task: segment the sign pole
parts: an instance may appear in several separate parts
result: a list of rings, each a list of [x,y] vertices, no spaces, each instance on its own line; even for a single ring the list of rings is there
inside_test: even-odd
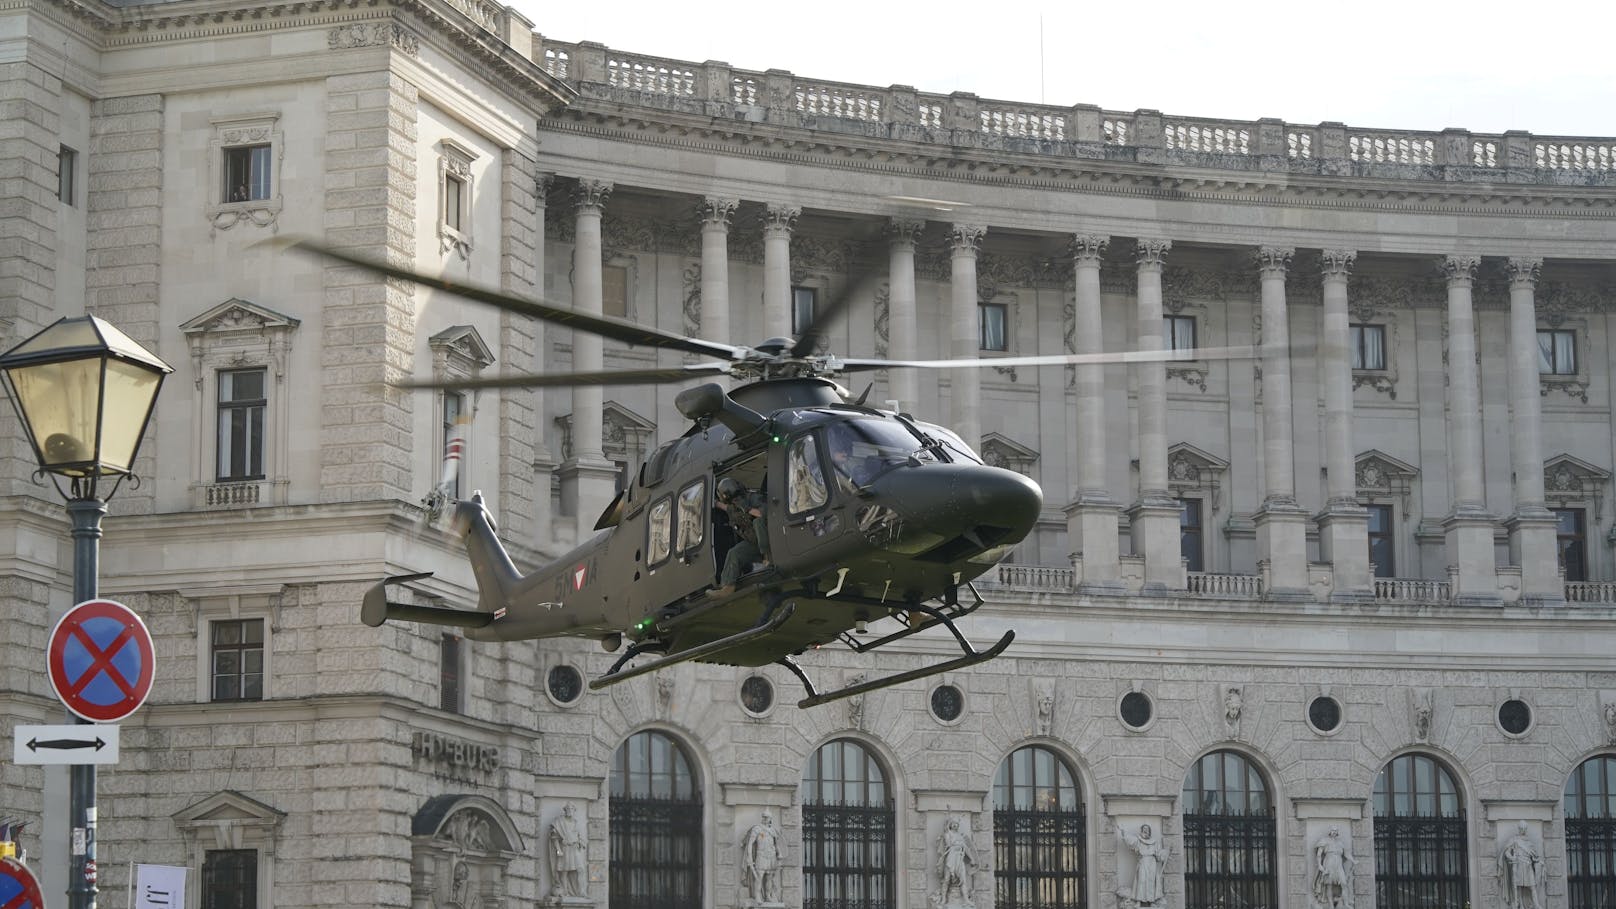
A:
[[[98,895],[95,839],[97,815],[96,799],[97,769],[95,764],[75,764],[70,767],[69,843],[68,886],[69,909],[95,909]],[[71,499],[66,506],[72,523],[74,603],[81,603],[98,598],[99,543],[102,536],[101,522],[108,510],[104,501],[96,497]],[[69,722],[88,723],[70,711]]]

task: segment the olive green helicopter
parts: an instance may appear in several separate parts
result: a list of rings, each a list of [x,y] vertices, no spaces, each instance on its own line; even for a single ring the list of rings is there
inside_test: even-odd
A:
[[[630,345],[706,357],[706,361],[665,367],[398,383],[401,387],[462,390],[677,383],[726,375],[737,387],[701,383],[677,393],[675,407],[690,423],[687,432],[655,449],[599,518],[594,536],[531,574],[518,571],[501,543],[480,493],[453,504],[450,526],[464,537],[479,594],[476,610],[390,601],[387,588],[429,577],[427,572],[386,577],[365,595],[360,618],[371,627],[393,619],[461,628],[472,641],[503,641],[571,636],[596,640],[609,652],[623,651],[607,671],[588,683],[592,690],[690,660],[751,668],[776,663],[794,674],[806,688],[804,708],[984,662],[1002,654],[1016,636],[1012,629],[983,650],[973,646],[955,622],[985,604],[972,582],[1004,558],[1032,530],[1044,503],[1039,485],[1019,473],[988,465],[956,432],[901,412],[869,406],[831,378],[835,375],[903,368],[927,370],[1251,357],[1249,347],[937,360],[852,359],[818,352],[828,327],[844,310],[857,279],[795,339],[775,338],[751,347],[680,336],[646,325],[518,297],[373,261],[302,238],[282,243],[357,267]],[[819,690],[795,658],[837,641],[863,655],[932,628],[950,633],[961,655],[828,691]],[[754,541],[736,578],[721,584],[727,559],[744,540]],[[753,524],[721,494],[740,488],[757,507]]]

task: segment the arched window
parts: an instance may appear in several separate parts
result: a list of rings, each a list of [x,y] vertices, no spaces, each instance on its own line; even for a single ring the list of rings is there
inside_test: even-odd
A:
[[[648,730],[632,734],[614,754],[610,796],[610,909],[687,909],[701,905],[702,829],[702,797],[689,759],[677,741],[660,731]]]
[[[1216,751],[1199,758],[1186,777],[1181,797],[1184,816],[1186,909],[1206,909],[1223,906],[1274,907],[1277,903],[1275,814],[1269,789],[1257,766],[1235,751]]]
[[[879,909],[896,905],[893,870],[895,859],[894,833],[895,815],[892,795],[885,772],[873,753],[853,740],[836,740],[821,746],[811,758],[802,780],[804,909]]]
[[[1060,756],[1046,746],[1030,745],[1016,750],[1000,764],[994,783],[995,906],[999,909],[1045,909],[1084,909],[1086,905],[1085,860],[1085,818],[1081,793],[1072,770]]]
[[[1469,900],[1465,816],[1458,787],[1450,771],[1437,760],[1422,754],[1405,754],[1390,761],[1377,776],[1373,796],[1377,909],[1421,909],[1432,906],[1462,906]]]
[[[1567,848],[1568,909],[1589,909],[1616,904],[1616,755],[1601,755],[1586,760],[1574,770],[1565,786],[1564,807]]]

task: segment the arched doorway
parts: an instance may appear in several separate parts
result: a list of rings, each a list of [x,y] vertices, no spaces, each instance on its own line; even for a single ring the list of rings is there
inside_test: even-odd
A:
[[[993,789],[995,905],[998,909],[1086,909],[1085,814],[1081,791],[1074,771],[1060,755],[1044,745],[1030,745],[1017,749],[998,766]]]
[[[1391,760],[1376,777],[1373,796],[1377,909],[1423,909],[1430,906],[1462,906],[1469,900],[1465,816],[1461,794],[1451,770],[1435,758],[1422,754],[1405,754]]]
[[[703,800],[690,758],[676,739],[656,729],[633,733],[614,754],[609,804],[610,841],[609,900],[610,909],[695,909],[701,905],[703,857]]]
[[[1182,806],[1184,817],[1186,908],[1197,909],[1231,906],[1270,907],[1277,906],[1276,847],[1276,823],[1270,787],[1256,765],[1241,753],[1222,749],[1202,756],[1191,768],[1183,783]]]
[[[873,752],[854,740],[844,739],[825,743],[810,759],[802,780],[804,909],[882,909],[896,905],[893,867],[895,862],[895,811],[887,773]]]

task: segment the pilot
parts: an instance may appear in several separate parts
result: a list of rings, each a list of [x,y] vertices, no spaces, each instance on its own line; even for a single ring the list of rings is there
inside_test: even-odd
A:
[[[732,477],[725,477],[716,486],[718,505],[726,511],[737,540],[728,552],[721,572],[719,594],[726,595],[733,592],[738,578],[749,570],[753,563],[761,559],[767,564],[769,558],[767,530],[764,521],[765,500],[762,493],[748,490],[740,481]]]
[[[847,492],[856,493],[872,479],[877,471],[877,465],[873,457],[854,457],[846,448],[838,447],[832,451],[832,462],[841,487]]]

